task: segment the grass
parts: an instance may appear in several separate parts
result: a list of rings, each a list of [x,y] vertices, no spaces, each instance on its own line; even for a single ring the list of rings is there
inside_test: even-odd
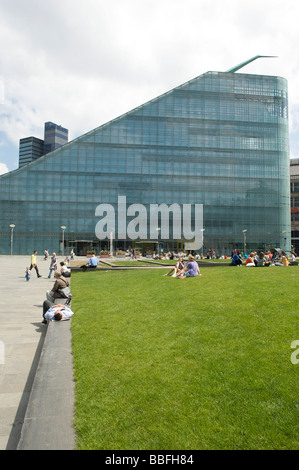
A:
[[[148,263],[146,261],[130,260],[125,260],[121,261],[117,260],[111,260],[110,263],[116,266],[142,266],[146,265],[147,267]]]
[[[73,310],[72,328],[76,402],[75,424],[79,449],[165,450],[230,449],[298,449],[299,421],[298,377],[299,367],[291,363],[291,342],[298,339],[298,307],[297,296],[299,267],[250,268],[214,267],[201,269],[202,277],[179,280],[161,275],[168,270],[125,271],[72,274]]]

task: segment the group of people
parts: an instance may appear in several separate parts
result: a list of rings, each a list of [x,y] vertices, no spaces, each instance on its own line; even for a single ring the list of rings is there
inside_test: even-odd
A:
[[[178,261],[175,266],[168,271],[168,273],[167,273],[162,276],[167,276],[171,275],[171,277],[174,277],[178,279],[182,279],[190,277],[194,277],[200,275],[201,275],[200,272],[198,264],[195,259],[191,254],[190,256],[189,254],[187,266],[183,260],[183,257],[180,257]]]
[[[181,250],[179,252],[169,251],[164,253],[163,251],[160,253],[153,252],[152,255],[153,259],[160,260],[169,260],[178,259],[187,256],[187,254]]]
[[[58,270],[57,263],[58,265],[56,254],[54,251],[52,254],[50,265],[48,278],[51,278],[52,274],[52,272],[54,272]],[[70,271],[67,267],[67,260],[60,262],[60,270],[64,277],[70,277],[71,272]]]
[[[45,249],[44,252],[44,260],[47,260],[49,256],[49,249]],[[71,251],[70,257],[73,261],[75,254],[73,248]]]
[[[59,321],[68,319],[74,314],[68,305],[54,303],[59,299],[66,298],[66,294],[62,294],[62,291],[68,290],[69,295],[71,294],[70,289],[70,284],[68,280],[63,275],[61,271],[55,270],[54,275],[55,281],[52,289],[46,292],[46,299],[43,303],[43,323],[47,323],[48,320],[55,321]]]
[[[247,267],[282,266],[288,266],[293,264],[298,264],[296,260],[295,254],[292,254],[292,261],[289,261],[288,257],[284,251],[282,251],[280,259],[276,260],[273,259],[273,255],[270,251],[268,252],[260,252],[259,254],[256,252],[252,252],[248,255],[242,256],[240,252],[235,252],[233,255],[231,265],[234,266],[241,266],[245,265]]]
[[[67,277],[70,277],[71,272],[66,265],[66,260],[60,262],[60,272],[57,268],[57,262],[56,253],[52,253],[48,278],[50,279],[53,271],[55,280],[52,289],[46,292],[46,299],[43,303],[43,318],[42,323],[46,323],[50,320],[55,321],[59,321],[68,319],[74,314],[68,305],[56,304],[57,299],[66,299],[69,292],[69,298],[71,298],[70,288],[70,284]],[[29,281],[31,276],[31,270],[35,269],[38,278],[41,278],[37,264],[37,251],[35,250],[31,257],[31,265],[26,267],[25,275],[26,281]],[[48,250],[45,250],[44,257],[45,261],[48,257]],[[68,293],[61,294],[64,289],[68,289]]]
[[[51,290],[46,291],[47,300],[43,301],[43,324],[50,320],[59,321],[69,319],[73,314],[72,310],[66,305],[55,303],[57,299],[62,298],[62,290],[69,289],[70,284],[67,277],[70,277],[70,271],[66,265],[66,261],[60,262],[60,272],[57,268],[57,259],[55,251],[51,258],[48,278],[50,279],[53,271],[54,273],[55,282]],[[236,266],[258,267],[267,266],[288,266],[294,264],[298,264],[294,253],[292,253],[292,261],[290,262],[285,252],[282,252],[279,260],[273,260],[273,254],[270,252],[252,252],[248,255],[242,256],[240,252],[235,251],[233,254],[231,265]],[[187,264],[185,262],[181,252],[179,258],[175,266],[170,269],[164,276],[170,276],[179,279],[184,279],[190,277],[201,276],[197,261],[193,255],[189,255]],[[31,269],[35,269],[38,278],[41,277],[36,261],[37,251],[34,251],[31,257],[31,262],[30,267],[27,267],[25,275],[27,282],[30,278]],[[99,263],[98,258],[93,254],[88,262],[80,267],[84,270],[90,269],[95,269]],[[167,253],[167,259],[174,259],[174,253]],[[45,250],[45,259],[49,258],[48,257]]]
[[[35,249],[33,253],[31,256],[31,261],[30,266],[27,266],[25,272],[25,277],[26,281],[29,281],[31,277],[31,273],[34,268],[35,270],[38,278],[42,277],[40,274],[39,269],[37,265],[37,252]],[[58,271],[58,263],[56,255],[55,251],[54,253],[53,251],[50,263],[48,278],[50,279],[52,275],[52,272]],[[66,258],[65,260],[60,262],[60,271],[64,276],[65,277],[70,277],[71,273],[72,272],[68,269],[67,264],[68,260]],[[44,255],[44,260],[47,260],[48,256],[48,255],[45,254],[49,252],[46,249]]]

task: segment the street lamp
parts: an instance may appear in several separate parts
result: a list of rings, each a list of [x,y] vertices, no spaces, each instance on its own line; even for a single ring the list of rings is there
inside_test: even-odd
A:
[[[13,253],[13,232],[15,225],[16,224],[10,224],[11,232],[11,257]]]
[[[247,253],[245,253],[246,251],[246,235],[247,229],[243,229],[245,230],[242,230],[244,238],[244,255]]]
[[[64,234],[66,227],[67,226],[61,226],[62,232],[62,257],[64,257]]]
[[[284,245],[283,251],[285,251],[286,243],[286,235],[283,235],[284,239],[284,244],[283,247]],[[281,234],[285,234],[288,232],[285,230],[281,232],[283,233]]]
[[[110,256],[113,256],[113,229],[110,229]]]
[[[203,252],[204,238],[204,234],[205,228],[204,228],[200,230],[202,233],[202,259],[203,257]]]

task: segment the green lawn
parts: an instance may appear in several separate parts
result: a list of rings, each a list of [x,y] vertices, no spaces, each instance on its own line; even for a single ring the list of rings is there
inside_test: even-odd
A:
[[[116,266],[144,266],[144,265],[148,266],[150,264],[145,261],[141,260],[142,261],[134,260],[111,260],[110,263]]]
[[[298,396],[299,366],[291,363],[291,342],[299,340],[298,303],[298,285],[299,267],[240,268],[234,267],[201,268],[202,277],[179,280],[161,275],[169,269],[156,270],[72,273],[73,311],[72,328],[76,402],[75,424],[79,449],[165,450],[230,449],[299,449],[299,400]]]

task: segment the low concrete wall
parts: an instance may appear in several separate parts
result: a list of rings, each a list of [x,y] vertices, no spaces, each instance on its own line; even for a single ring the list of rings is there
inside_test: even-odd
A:
[[[71,341],[70,321],[48,322],[47,331],[38,366],[33,384],[18,446],[18,450],[74,450],[76,445],[75,434],[73,427],[74,409],[75,400],[74,395],[73,364]]]

